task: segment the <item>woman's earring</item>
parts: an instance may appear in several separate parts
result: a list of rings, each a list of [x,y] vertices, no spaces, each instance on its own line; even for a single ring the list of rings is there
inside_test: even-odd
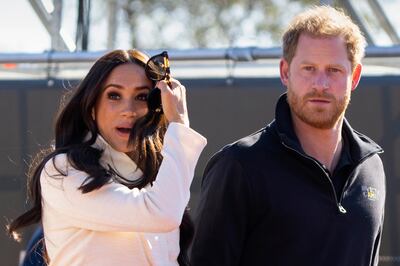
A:
[[[95,112],[94,108],[92,108],[91,117],[92,115],[92,120],[95,121]]]

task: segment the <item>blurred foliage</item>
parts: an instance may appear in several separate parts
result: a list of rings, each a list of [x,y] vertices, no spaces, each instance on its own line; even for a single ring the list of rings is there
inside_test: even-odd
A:
[[[175,27],[176,31],[180,30],[180,35],[190,47],[196,47],[200,48],[214,46],[235,46],[240,39],[247,35],[252,36],[249,38],[255,38],[259,36],[266,36],[274,43],[279,42],[282,29],[290,18],[287,13],[288,4],[294,5],[301,8],[309,5],[318,4],[320,1],[310,0],[287,1],[275,0],[167,0],[162,1],[154,0],[123,0],[121,4],[125,21],[129,26],[131,33],[131,43],[134,48],[140,45],[140,35],[144,33],[138,30],[144,18],[150,20],[155,32],[157,32],[157,47],[167,47],[176,46],[176,40],[172,39],[168,34],[158,34],[166,31],[170,27]],[[177,22],[181,23],[180,29],[177,29]]]

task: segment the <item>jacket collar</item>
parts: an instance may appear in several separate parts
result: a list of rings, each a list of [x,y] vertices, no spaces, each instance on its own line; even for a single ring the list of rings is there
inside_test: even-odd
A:
[[[276,108],[275,120],[277,132],[282,142],[286,145],[304,154],[304,152],[296,135],[293,126],[292,118],[290,108],[287,102],[287,94],[285,93],[281,95],[277,103]],[[377,144],[369,138],[353,129],[352,128],[347,120],[344,118],[343,122],[342,133],[346,134],[349,143],[350,149],[350,154],[354,162],[360,161],[367,156],[374,153],[382,153],[383,149]]]
[[[305,153],[302,149],[299,141],[293,127],[292,118],[290,108],[287,102],[287,96],[285,92],[284,94],[280,96],[276,105],[275,112],[275,118],[276,128],[279,136],[282,142],[286,145],[302,153]]]
[[[111,168],[118,175],[124,179],[131,181],[137,180],[143,176],[143,172],[138,168],[136,164],[129,156],[122,152],[120,152],[111,147],[102,136],[98,134],[95,142],[92,147],[103,151],[102,155],[100,159],[100,164],[107,170]]]

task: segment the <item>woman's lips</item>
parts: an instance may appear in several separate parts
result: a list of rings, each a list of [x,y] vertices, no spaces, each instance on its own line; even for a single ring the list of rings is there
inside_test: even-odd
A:
[[[131,132],[131,128],[123,127],[117,127],[116,130],[117,134],[122,137],[125,138],[129,138],[130,132]]]

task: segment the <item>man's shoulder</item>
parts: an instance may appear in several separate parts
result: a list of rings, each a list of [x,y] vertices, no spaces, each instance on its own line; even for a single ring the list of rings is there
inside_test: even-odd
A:
[[[370,154],[378,153],[382,153],[383,149],[374,141],[370,138],[364,134],[359,132],[352,128],[348,121],[344,118],[343,128],[345,135],[344,135],[346,138],[348,142],[351,147],[351,152],[354,158],[352,159],[362,158]]]
[[[274,128],[274,122],[273,122],[265,127],[253,133],[225,146],[212,157],[213,160],[243,161],[245,159],[254,158],[267,151],[273,149],[277,142],[277,135]]]
[[[261,146],[265,145],[265,142],[270,134],[271,134],[271,129],[269,125],[265,127],[264,127],[253,133],[237,140],[232,143],[225,146],[222,150],[226,150],[230,152],[237,153],[239,153],[243,151],[251,151],[256,149]]]

